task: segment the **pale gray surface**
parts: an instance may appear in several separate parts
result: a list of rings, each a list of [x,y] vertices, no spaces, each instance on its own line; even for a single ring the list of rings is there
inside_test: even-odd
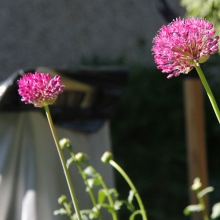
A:
[[[161,16],[157,11],[154,0],[122,0],[118,1],[100,0],[19,0],[15,1],[1,0],[0,7],[0,81],[6,78],[10,74],[18,69],[29,67],[44,66],[75,66],[80,64],[83,56],[90,61],[96,55],[104,61],[108,60],[112,61],[121,56],[125,56],[128,62],[140,61],[148,65],[153,65],[153,58],[151,54],[152,40],[158,30],[164,22]],[[168,2],[179,14],[183,14],[183,9],[180,8],[178,0],[168,0]],[[147,44],[141,52],[138,46],[138,41],[141,39],[146,40]]]
[[[0,220],[60,220],[69,219],[62,216],[54,217],[53,211],[60,208],[57,202],[58,197],[64,194],[70,199],[69,193],[62,168],[47,120],[43,115],[38,112],[26,112],[22,113],[1,113],[0,116],[0,173]],[[59,139],[64,138],[69,138],[74,148],[75,153],[80,152],[84,152],[88,154],[91,160],[91,165],[95,167],[102,175],[108,187],[112,188],[114,184],[113,172],[110,166],[102,163],[100,159],[105,151],[111,151],[109,135],[108,121],[98,132],[88,134],[79,132],[74,132],[60,127],[56,127],[57,134]],[[85,186],[74,164],[71,167],[71,176],[75,190],[79,203],[80,209],[92,208],[88,193],[85,192]],[[109,214],[105,219],[108,219]]]

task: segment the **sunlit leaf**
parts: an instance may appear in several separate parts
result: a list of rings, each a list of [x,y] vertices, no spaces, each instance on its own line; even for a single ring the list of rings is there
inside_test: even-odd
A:
[[[120,210],[120,209],[123,204],[123,202],[118,200],[116,202],[115,200],[114,207],[115,210]]]
[[[69,166],[70,166],[72,162],[74,162],[73,158],[72,157],[68,159],[66,163],[67,168],[69,168]]]
[[[87,182],[90,188],[94,188],[92,187],[95,186],[100,185],[100,181],[99,180],[94,178],[89,178],[91,179],[87,179]]]
[[[212,192],[213,190],[214,192],[214,188],[210,186],[211,187],[208,187],[202,190],[197,194],[198,198],[201,198],[208,193]]]
[[[199,212],[205,209],[204,208],[201,204],[196,204],[198,205],[190,205],[185,208],[184,211],[183,211],[186,216],[190,215],[192,212]]]
[[[100,191],[99,189],[98,196],[98,200],[99,204],[103,204],[105,200],[106,196],[106,194],[105,190],[101,189]]]
[[[89,214],[89,218],[92,219],[96,219],[99,215],[99,210],[95,207],[93,207]]]
[[[129,191],[128,202],[131,203],[132,203],[135,193],[133,190],[131,190]]]
[[[97,175],[96,176],[97,173],[95,169],[91,166],[89,166],[83,171],[85,175],[86,174],[88,176],[92,177],[96,177]]]
[[[67,214],[67,212],[64,208],[60,208],[62,209],[56,210],[52,213],[55,215],[60,215]]]
[[[108,190],[109,194],[114,196],[116,198],[119,196],[118,191],[114,188]]]
[[[215,204],[214,205],[212,209],[211,219],[212,217],[212,219],[216,219],[216,218],[220,217],[220,202],[219,202]]]
[[[199,190],[202,186],[202,184],[200,180],[200,178],[196,177],[198,178],[195,178],[192,186],[191,187],[192,190],[195,191]]]

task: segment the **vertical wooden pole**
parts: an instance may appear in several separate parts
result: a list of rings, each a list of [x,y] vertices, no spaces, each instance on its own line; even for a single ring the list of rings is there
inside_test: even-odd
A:
[[[203,188],[208,186],[208,180],[206,156],[205,132],[204,119],[203,93],[203,88],[200,79],[197,77],[190,78],[185,78],[184,83],[184,98],[185,108],[186,130],[187,145],[188,163],[188,174],[189,186],[190,188],[195,178],[199,177],[203,185]],[[190,204],[197,204],[198,202],[195,193],[190,190]],[[193,215],[191,219],[197,219],[197,215]],[[208,206],[208,199],[206,196],[206,206]]]

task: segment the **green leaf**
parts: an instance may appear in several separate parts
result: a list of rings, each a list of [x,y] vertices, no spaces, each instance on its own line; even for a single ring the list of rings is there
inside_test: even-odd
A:
[[[80,211],[80,212],[82,219],[82,220],[97,219],[97,218],[99,214],[98,209],[95,207],[92,208],[94,209],[85,209]],[[74,215],[73,214],[74,220],[78,220],[78,218],[76,214],[76,213]]]
[[[99,214],[99,211],[97,207],[93,207],[89,214],[89,218],[91,219],[98,218]]]
[[[93,186],[97,186],[100,185],[100,181],[99,180],[94,178],[89,178],[91,179],[87,179],[87,182],[90,188],[93,188]]]
[[[128,201],[126,204],[129,211],[134,212],[135,210],[135,208],[133,204],[132,203],[128,203]]]
[[[60,215],[67,214],[67,212],[64,208],[60,208],[62,209],[56,210],[52,213],[55,215]]]
[[[98,193],[98,200],[99,204],[103,204],[105,200],[106,196],[106,191],[102,189],[100,189]]]
[[[202,186],[202,184],[200,180],[200,178],[196,177],[198,178],[195,178],[192,186],[191,187],[192,190],[195,191],[199,190]]]
[[[123,206],[123,204],[126,205],[127,209],[132,212],[136,211],[135,210],[135,208],[133,204],[128,202],[127,200],[116,200],[119,201]]]
[[[115,210],[120,210],[120,209],[123,204],[123,202],[118,200],[116,202],[115,200],[114,207]]]
[[[96,177],[97,176],[97,172],[96,171],[92,166],[89,166],[83,171],[85,175],[92,177]]]
[[[204,208],[201,204],[196,204],[198,205],[190,205],[185,208],[184,211],[183,211],[186,216],[190,215],[192,212],[199,212],[205,209]]]
[[[212,186],[208,187],[200,191],[197,195],[198,198],[201,198],[208,193],[213,192],[214,191],[214,187],[210,187]]]
[[[108,190],[109,194],[113,195],[115,198],[118,198],[119,195],[117,190],[114,188],[112,188]]]
[[[128,202],[131,203],[132,203],[135,193],[135,191],[131,190],[129,191]]]
[[[220,202],[219,202],[215,204],[214,205],[212,209],[211,219],[212,217],[212,219],[216,219],[216,218],[220,217]]]
[[[114,207],[111,206],[111,205],[104,203],[100,205],[102,206],[101,207],[105,208],[109,213],[111,213],[115,212]]]
[[[74,163],[74,159],[72,157],[68,159],[66,163],[67,168],[69,169],[69,165],[70,166],[73,161]]]

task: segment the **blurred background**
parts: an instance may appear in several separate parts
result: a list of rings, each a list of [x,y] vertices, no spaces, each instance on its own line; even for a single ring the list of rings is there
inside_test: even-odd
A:
[[[23,68],[34,68],[38,66],[71,68],[75,69],[81,66],[126,66],[129,70],[129,79],[121,100],[110,122],[112,147],[116,161],[127,171],[140,193],[145,205],[150,220],[179,219],[187,219],[183,214],[183,210],[189,203],[189,193],[188,184],[184,106],[183,91],[183,75],[168,81],[164,75],[156,69],[151,51],[153,38],[162,25],[167,23],[167,17],[162,9],[165,1],[145,0],[123,0],[119,1],[99,0],[46,0],[19,0],[13,1],[1,0],[0,5],[0,82],[16,71]],[[208,175],[209,185],[215,186],[215,191],[210,198],[210,204],[220,201],[220,191],[219,160],[220,150],[219,146],[220,140],[220,129],[208,99],[204,93],[205,124],[208,165]],[[220,98],[218,69],[219,65],[219,55],[213,55],[211,59],[203,65],[217,102]],[[170,10],[179,17],[187,16],[186,11],[187,1],[181,6],[181,2],[174,0],[166,0]],[[122,178],[116,172],[116,185],[121,197],[125,199],[128,195],[128,189]],[[122,219],[126,219],[126,214],[122,209],[121,213]]]
[[[164,22],[164,20],[157,8],[157,1],[151,0],[141,0],[137,1],[131,0],[122,1],[94,0],[87,1],[77,0],[50,0],[46,1],[40,0],[20,0],[13,2],[2,0],[0,3],[0,49],[1,53],[0,58],[1,69],[0,80],[2,80],[17,69],[39,66],[62,66],[75,67],[86,62],[93,62],[97,59],[103,63],[115,62],[120,59],[127,63],[138,62],[153,66],[153,58],[151,54],[152,40],[158,30]],[[178,1],[171,0],[168,4],[183,15],[184,9],[180,7]]]

